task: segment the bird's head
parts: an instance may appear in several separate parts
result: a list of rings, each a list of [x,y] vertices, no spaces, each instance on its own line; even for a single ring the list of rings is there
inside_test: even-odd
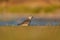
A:
[[[34,16],[30,16],[27,18],[31,20],[33,17]]]

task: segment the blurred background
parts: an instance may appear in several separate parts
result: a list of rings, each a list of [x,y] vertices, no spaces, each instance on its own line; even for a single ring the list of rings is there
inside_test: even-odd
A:
[[[3,19],[4,21],[17,18],[23,17],[27,16],[32,15],[36,17],[40,17],[49,18],[60,18],[60,0],[0,0],[0,20]],[[25,27],[24,25],[24,27],[18,26],[0,26],[0,40],[60,40],[60,26],[29,26]],[[33,19],[33,21],[34,21],[34,20]],[[5,23],[4,22],[4,24],[5,24]]]
[[[37,16],[37,14],[40,18],[41,16],[44,17],[48,17],[46,16],[53,17],[51,16],[56,17],[60,17],[59,14],[60,16],[60,0],[0,0],[0,14],[5,15],[4,18],[7,14],[8,16],[12,14],[16,15],[14,14],[22,16],[20,15],[32,15]]]

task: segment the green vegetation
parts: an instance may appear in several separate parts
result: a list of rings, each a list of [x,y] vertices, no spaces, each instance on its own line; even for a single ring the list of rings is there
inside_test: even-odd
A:
[[[4,9],[3,7],[0,7],[0,13],[2,13]]]
[[[23,13],[39,13],[40,12],[42,8],[40,7],[33,7],[35,8],[28,7],[22,6],[24,7],[19,6],[21,7],[9,7],[7,10],[7,11],[12,12]]]
[[[14,13],[35,13],[33,14],[42,12],[47,13],[53,12],[59,9],[60,9],[60,6],[58,6],[52,5],[54,6],[46,7],[35,7],[31,8],[33,7],[23,6],[13,6],[4,8],[7,10],[6,11]],[[0,8],[0,12],[3,12],[4,10],[5,9],[1,7]]]
[[[31,13],[40,13],[42,9],[42,7],[36,7],[31,9]]]
[[[51,27],[48,27],[47,26],[41,27],[43,26],[37,27],[32,26],[34,27],[30,26],[31,27],[10,27],[6,26],[8,27],[0,27],[0,40],[60,40],[60,27],[56,26],[56,27],[51,26],[53,27],[49,26]]]
[[[58,6],[52,5],[54,6],[44,8],[44,12],[49,13],[49,12],[53,12],[59,9],[60,9],[60,6]]]
[[[17,7],[9,7],[8,10],[10,12],[15,12],[19,13],[17,12],[22,13],[40,13],[42,11],[46,13],[53,12],[59,9],[60,9],[60,6],[56,6],[44,7],[35,7],[33,8],[29,7],[24,7],[26,6],[20,7],[21,6]]]

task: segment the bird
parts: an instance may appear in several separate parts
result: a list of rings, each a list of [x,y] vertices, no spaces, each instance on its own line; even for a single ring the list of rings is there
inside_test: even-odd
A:
[[[33,17],[34,16],[28,16],[30,17],[26,17],[28,18],[21,23],[17,25],[24,26],[29,26],[30,23]]]

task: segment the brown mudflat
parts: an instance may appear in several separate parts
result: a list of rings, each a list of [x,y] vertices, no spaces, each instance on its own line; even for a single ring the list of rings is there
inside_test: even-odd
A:
[[[56,27],[51,26],[53,27],[49,26],[50,27],[46,26],[39,26],[37,27],[38,26],[33,27],[35,26],[28,27],[30,26],[26,27],[20,27],[22,26],[18,27],[10,27],[6,26],[8,27],[4,26],[6,27],[0,27],[0,40],[60,40],[60,27],[56,26]]]

